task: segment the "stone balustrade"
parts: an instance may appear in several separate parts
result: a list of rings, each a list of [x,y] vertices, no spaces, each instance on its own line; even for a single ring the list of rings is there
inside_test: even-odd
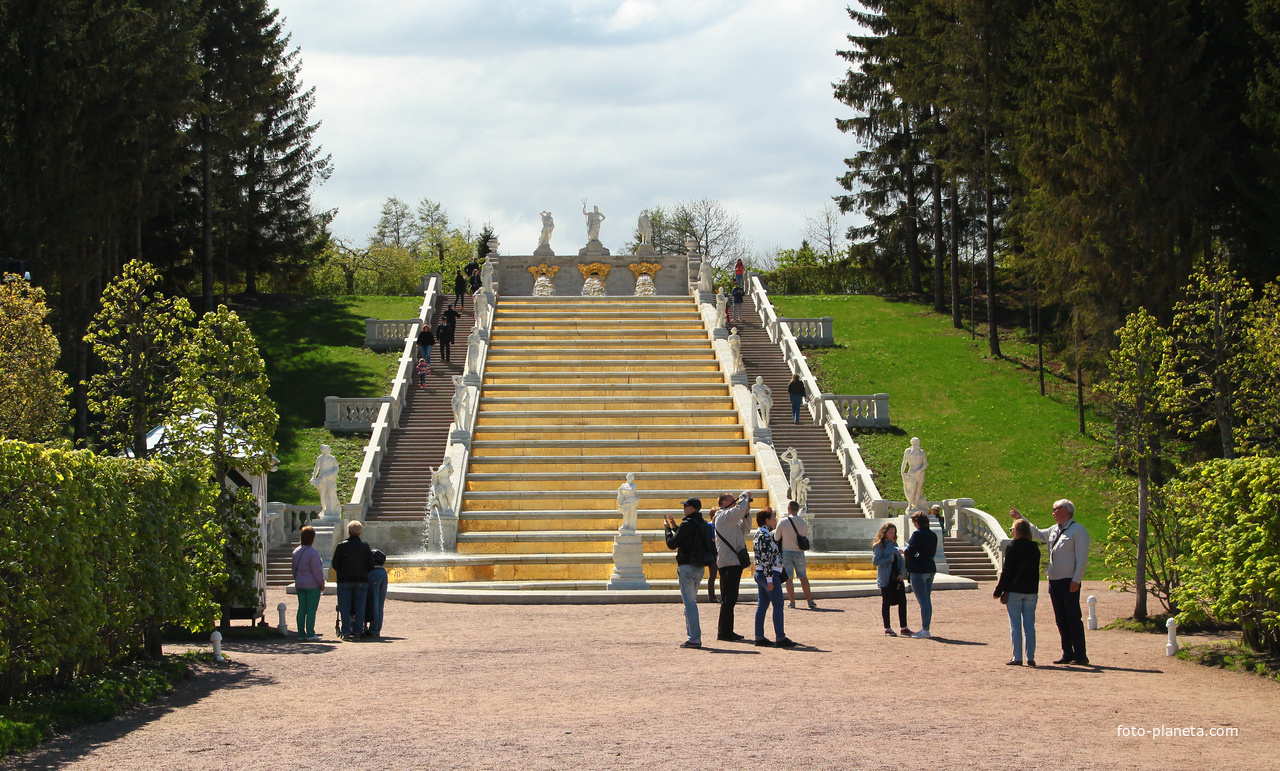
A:
[[[277,502],[267,502],[264,513],[266,534],[265,541],[267,549],[291,543],[303,527],[319,517],[322,511],[322,506],[302,506]]]
[[[325,428],[334,431],[371,431],[383,406],[391,404],[394,400],[392,396],[382,397],[342,397],[330,396],[325,398]]]
[[[416,337],[420,319],[385,320],[365,318],[366,333],[364,347],[374,350],[392,350],[400,347],[408,336],[412,335]]]
[[[809,318],[801,318],[779,317],[778,322],[785,323],[800,345],[813,346],[834,346],[833,323],[833,317]]]
[[[822,399],[828,402],[844,420],[848,426],[876,428],[887,427],[891,425],[889,417],[889,395],[884,393],[872,395],[839,395],[826,393],[822,395]]]
[[[987,512],[974,508],[974,499],[961,498],[942,501],[944,516],[954,537],[962,538],[983,548],[999,572],[1002,567],[1006,548],[1012,540],[997,520]]]

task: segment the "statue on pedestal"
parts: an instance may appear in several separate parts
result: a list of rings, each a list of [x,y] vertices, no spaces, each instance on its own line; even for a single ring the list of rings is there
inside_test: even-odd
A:
[[[634,480],[634,473],[627,473],[626,482],[619,486],[617,497],[617,503],[623,522],[618,531],[624,533],[633,533],[637,530],[639,497]]]
[[[646,209],[641,212],[638,218],[638,223],[639,241],[640,245],[647,245],[652,243],[652,226],[649,211]]]
[[[753,401],[753,406],[758,425],[762,428],[769,428],[769,417],[773,403],[771,388],[765,384],[762,377],[758,376],[751,390]]]
[[[468,415],[467,411],[469,399],[468,393],[466,387],[463,382],[463,377],[459,375],[453,375],[452,379],[455,386],[455,392],[452,398],[451,404],[455,423],[458,430],[466,430]]]
[[[738,327],[733,327],[728,338],[732,359],[732,368],[731,375],[736,375],[745,372],[745,364],[742,358],[741,351],[741,339],[738,333]]]
[[[480,363],[481,351],[484,341],[482,333],[477,325],[472,331],[468,338],[468,346],[465,371],[466,375],[474,375],[478,374]]]
[[[809,493],[811,482],[807,477],[802,477],[792,482],[791,489],[791,497],[799,506],[802,511],[807,511],[807,497]]]
[[[799,458],[798,453],[794,447],[788,447],[786,451],[779,456],[779,459],[787,462],[789,467],[789,472],[788,477],[793,489],[797,480],[805,476],[805,471],[803,461]]]
[[[726,310],[728,302],[728,297],[725,293],[722,286],[717,292],[715,299],[716,317],[714,329],[724,329],[726,316]]]
[[[599,242],[599,235],[600,227],[606,216],[600,213],[598,206],[593,206],[593,212],[587,212],[585,198],[583,201],[583,213],[587,219],[587,232],[588,242]]]
[[[698,291],[703,292],[710,293],[714,291],[713,283],[714,277],[714,270],[708,261],[704,258],[699,268],[698,281]]]
[[[538,247],[548,246],[554,227],[554,221],[550,211],[543,211],[540,213],[542,224],[538,242]]]
[[[920,446],[920,439],[913,436],[909,447],[905,450],[900,471],[902,476],[904,493],[908,504],[908,513],[927,510],[927,503],[923,493],[923,484],[928,463],[926,454]]]
[[[317,456],[310,482],[318,491],[320,498],[322,510],[321,517],[340,516],[341,508],[337,493],[337,481],[339,470],[338,462],[331,454],[331,449],[329,445],[321,444],[321,454]]]
[[[451,459],[446,456],[439,468],[432,470],[430,510],[436,515],[442,517],[448,517],[453,515],[452,503],[454,496],[454,490],[451,479],[453,471]]]

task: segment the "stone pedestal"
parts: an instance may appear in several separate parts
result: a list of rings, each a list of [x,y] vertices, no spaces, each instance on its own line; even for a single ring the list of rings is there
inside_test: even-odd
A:
[[[731,385],[737,385],[748,386],[749,378],[747,374],[743,371],[730,375]]]
[[[450,432],[449,443],[459,444],[465,447],[469,450],[471,445],[472,432],[462,429],[455,428]]]
[[[533,252],[533,256],[537,258],[544,258],[553,257],[556,255],[548,243],[537,247]]]
[[[637,246],[634,252],[635,256],[653,255],[657,252],[652,245],[647,243],[645,243]]]
[[[579,250],[579,256],[589,258],[600,258],[610,256],[609,250],[603,246],[601,242],[597,240],[591,240],[583,248]]]
[[[613,554],[614,568],[607,585],[608,590],[650,589],[642,571],[643,547],[641,536],[637,534],[620,532],[614,539]]]

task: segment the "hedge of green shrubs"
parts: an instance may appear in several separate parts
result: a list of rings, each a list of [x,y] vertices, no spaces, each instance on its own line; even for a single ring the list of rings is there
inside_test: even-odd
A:
[[[219,615],[213,592],[225,579],[221,530],[213,516],[214,490],[207,465],[133,460],[11,441],[0,441],[0,701],[5,702],[35,689],[62,685],[147,649],[158,654],[160,628],[171,624],[197,629],[209,628]]]

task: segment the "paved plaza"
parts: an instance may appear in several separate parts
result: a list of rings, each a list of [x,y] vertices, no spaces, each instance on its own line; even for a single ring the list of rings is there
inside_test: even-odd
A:
[[[230,643],[230,663],[204,668],[170,699],[55,740],[33,754],[11,759],[3,768],[163,769],[668,768],[839,768],[1140,769],[1275,768],[1280,722],[1280,685],[1253,676],[1217,671],[1164,656],[1164,637],[1109,630],[1089,633],[1091,667],[1054,667],[1056,632],[1045,596],[1038,617],[1040,669],[1005,667],[1010,652],[1006,617],[985,583],[980,590],[935,594],[934,640],[885,638],[880,627],[878,597],[825,601],[820,611],[789,611],[787,633],[805,646],[791,651],[713,642],[701,651],[680,650],[684,625],[678,605],[582,606],[481,606],[395,602],[388,604],[385,641],[369,643]],[[1102,624],[1131,611],[1132,596],[1110,594],[1102,582],[1090,582]],[[1151,737],[1152,727],[1204,729],[1202,737]],[[738,631],[749,633],[754,605],[738,608]],[[331,630],[333,599],[323,599],[321,620]],[[713,629],[715,606],[702,605],[704,629]],[[1143,729],[1147,737],[1119,736],[1119,727]],[[283,599],[294,601],[277,590],[268,597],[271,608]],[[1225,727],[1237,736],[1208,736]]]

